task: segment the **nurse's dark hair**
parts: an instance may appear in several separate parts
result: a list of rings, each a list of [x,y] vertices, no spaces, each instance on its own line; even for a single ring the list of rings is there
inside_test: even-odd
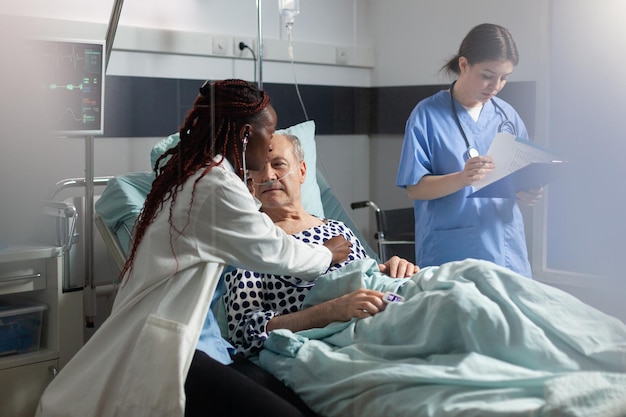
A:
[[[129,256],[120,275],[120,280],[132,267],[137,249],[148,227],[163,208],[166,201],[171,200],[169,219],[171,228],[170,245],[174,254],[173,240],[177,236],[183,234],[189,220],[182,227],[174,225],[172,221],[172,207],[176,201],[177,195],[189,177],[200,171],[200,176],[193,182],[192,201],[184,203],[189,205],[189,217],[197,184],[213,167],[222,163],[225,158],[232,164],[236,172],[243,178],[242,158],[243,154],[243,138],[241,134],[242,127],[247,124],[255,124],[262,115],[262,111],[271,104],[268,94],[251,83],[236,78],[217,81],[207,81],[200,87],[199,92],[179,131],[180,140],[177,145],[169,149],[158,158],[153,169],[156,175],[135,226],[132,243]],[[214,160],[217,155],[221,155],[221,159]]]
[[[474,27],[467,33],[460,46],[458,51],[440,70],[452,75],[456,75],[460,74],[459,57],[465,57],[470,65],[488,61],[510,61],[515,67],[519,61],[519,56],[517,47],[510,32],[505,28],[495,24],[485,23]]]

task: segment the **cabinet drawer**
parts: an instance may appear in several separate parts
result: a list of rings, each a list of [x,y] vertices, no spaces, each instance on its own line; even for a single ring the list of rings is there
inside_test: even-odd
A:
[[[1,416],[24,417],[32,417],[35,413],[38,402],[44,390],[52,379],[55,371],[58,369],[58,359],[51,360],[2,370],[0,370],[0,377],[0,414]]]
[[[7,294],[24,292],[43,289],[46,288],[46,259],[31,259],[29,260],[24,260],[0,263],[0,294]]]

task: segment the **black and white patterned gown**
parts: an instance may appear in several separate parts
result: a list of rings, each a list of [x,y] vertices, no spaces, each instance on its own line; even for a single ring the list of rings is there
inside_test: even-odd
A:
[[[268,336],[266,325],[274,316],[298,311],[301,307],[304,297],[314,284],[291,276],[264,274],[241,269],[236,269],[225,274],[225,282],[227,286],[225,297],[228,325],[228,331],[231,342],[239,351],[247,356],[260,350]],[[344,223],[334,220],[326,220],[324,225],[316,226],[293,235],[296,238],[305,242],[322,244],[333,236],[341,235],[352,243],[351,253],[346,261],[331,266],[327,272],[340,268],[356,259],[364,259],[369,257],[365,249],[353,233]]]

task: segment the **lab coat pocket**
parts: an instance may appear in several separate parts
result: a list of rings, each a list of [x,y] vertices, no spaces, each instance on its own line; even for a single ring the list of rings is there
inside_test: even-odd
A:
[[[123,371],[125,375],[119,391],[120,395],[116,409],[116,416],[140,417],[147,416],[153,417],[160,416],[184,416],[184,380],[187,369],[183,369],[186,362],[182,357],[189,349],[185,340],[185,324],[168,320],[151,314],[146,320],[138,336],[134,348],[129,353],[128,368]]]

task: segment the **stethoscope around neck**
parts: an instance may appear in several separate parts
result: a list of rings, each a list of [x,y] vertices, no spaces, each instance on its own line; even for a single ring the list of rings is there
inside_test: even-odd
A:
[[[477,149],[470,144],[468,139],[462,126],[458,115],[454,97],[453,94],[453,89],[456,82],[455,80],[450,86],[451,109],[457,125],[463,137],[467,149],[464,155],[466,160],[480,155]],[[504,111],[496,102],[493,98],[489,100],[500,114],[502,121],[498,128],[498,133],[502,132],[506,129],[513,135],[517,136],[515,127],[509,119]]]

